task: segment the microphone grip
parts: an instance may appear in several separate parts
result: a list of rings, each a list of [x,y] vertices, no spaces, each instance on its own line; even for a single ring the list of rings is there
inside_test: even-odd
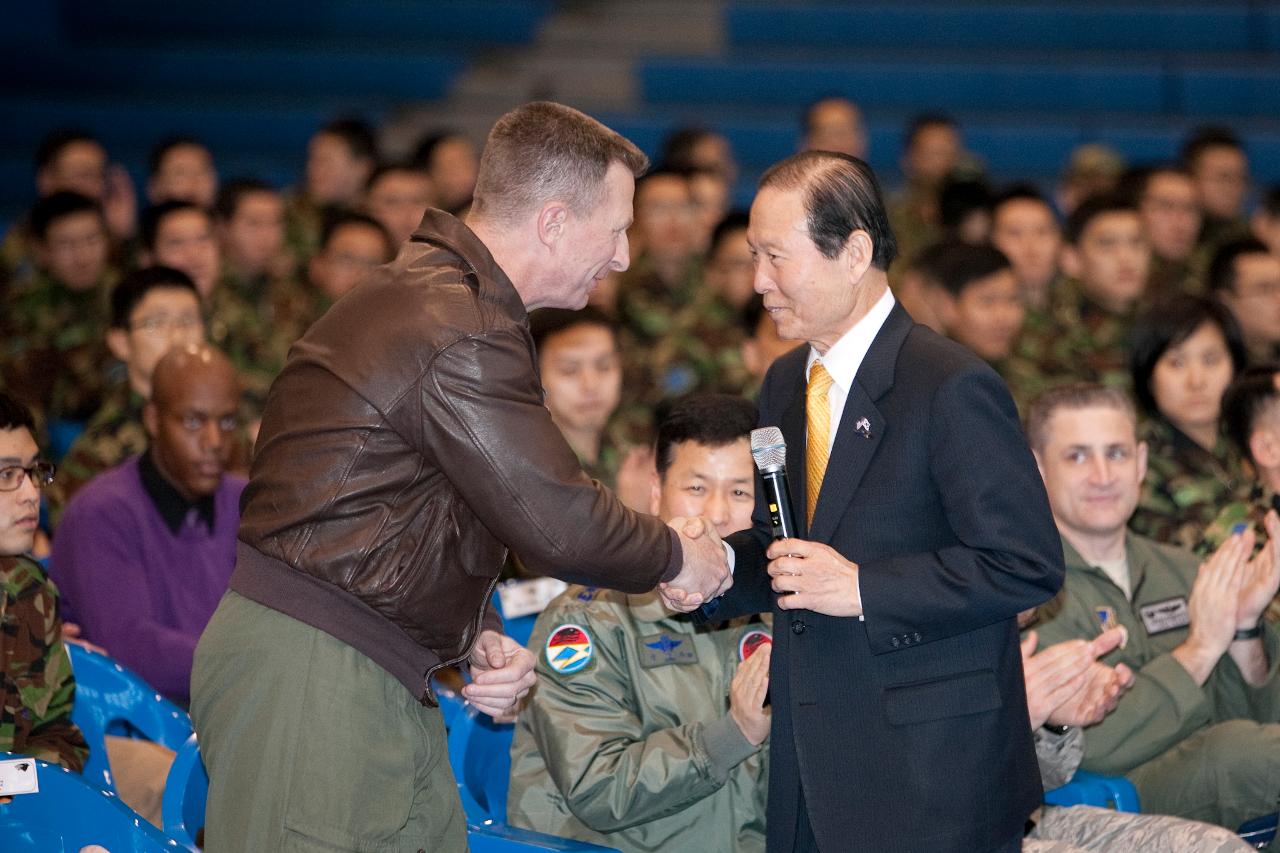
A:
[[[778,470],[762,474],[764,488],[774,539],[791,538],[799,536],[790,497],[785,468],[779,468]]]

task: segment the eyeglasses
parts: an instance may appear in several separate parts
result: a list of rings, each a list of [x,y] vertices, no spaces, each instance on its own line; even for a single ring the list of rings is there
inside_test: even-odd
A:
[[[36,488],[42,489],[52,484],[54,480],[56,469],[53,463],[47,462],[36,462],[29,466],[7,466],[0,469],[0,492],[7,492],[16,490],[22,485],[24,478],[29,477]]]
[[[171,331],[186,331],[203,326],[203,319],[197,315],[186,315],[171,317],[161,315],[153,317],[144,318],[131,324],[130,328],[134,331],[150,334],[161,334]]]

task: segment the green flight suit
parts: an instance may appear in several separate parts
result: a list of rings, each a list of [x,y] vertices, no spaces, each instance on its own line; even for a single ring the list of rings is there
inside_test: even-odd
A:
[[[1204,685],[1199,687],[1171,652],[1187,638],[1187,627],[1176,627],[1200,564],[1195,555],[1128,532],[1126,549],[1132,600],[1099,568],[1089,566],[1070,543],[1063,541],[1067,575],[1061,592],[1040,609],[1040,622],[1034,626],[1042,648],[1071,638],[1092,638],[1115,623],[1126,627],[1128,643],[1101,658],[1107,665],[1126,664],[1136,673],[1135,684],[1102,722],[1087,729],[1082,767],[1093,772],[1126,775],[1137,787],[1144,811],[1202,820],[1232,828],[1247,820],[1276,810],[1280,797],[1280,700],[1280,684],[1275,677],[1280,656],[1280,639],[1269,626],[1262,635],[1270,663],[1267,681],[1257,689],[1246,684],[1231,657],[1225,653]],[[1142,616],[1145,612],[1155,632],[1149,632]]]
[[[628,853],[643,851],[764,851],[767,751],[750,745],[728,714],[730,684],[739,664],[740,646],[769,631],[760,623],[696,627],[688,618],[669,615],[655,594],[639,596],[572,585],[538,617],[529,645],[537,656],[538,686],[519,718],[513,743],[508,819],[514,825],[611,846]],[[566,643],[583,635],[590,645]]]

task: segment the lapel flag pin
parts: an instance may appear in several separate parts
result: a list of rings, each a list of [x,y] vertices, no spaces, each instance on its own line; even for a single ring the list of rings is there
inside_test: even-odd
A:
[[[870,422],[868,418],[864,417],[858,420],[855,425],[855,431],[863,437],[867,439],[871,438]]]

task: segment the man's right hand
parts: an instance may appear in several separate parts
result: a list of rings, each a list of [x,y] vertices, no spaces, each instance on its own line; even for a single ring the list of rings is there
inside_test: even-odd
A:
[[[680,536],[683,553],[682,569],[676,577],[660,585],[660,592],[668,607],[679,612],[690,612],[722,594],[733,584],[723,544],[713,525],[707,519],[676,517],[667,522]]]

